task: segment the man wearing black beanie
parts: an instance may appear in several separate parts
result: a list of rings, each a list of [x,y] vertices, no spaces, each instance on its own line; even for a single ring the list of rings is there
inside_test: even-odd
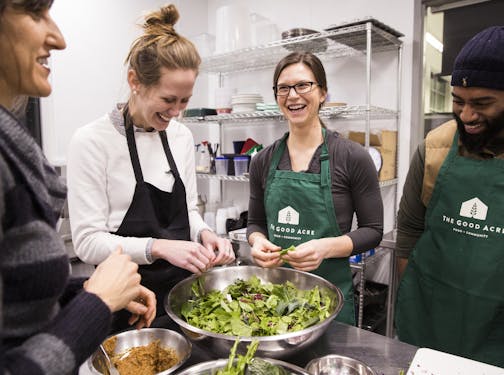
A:
[[[504,26],[495,26],[486,29],[474,36],[462,49],[456,59],[452,75],[454,119],[431,131],[414,155],[405,184],[398,215],[398,231],[396,251],[400,272],[405,271],[397,295],[395,322],[399,339],[417,346],[430,348],[504,367],[504,219],[502,213],[504,209]]]

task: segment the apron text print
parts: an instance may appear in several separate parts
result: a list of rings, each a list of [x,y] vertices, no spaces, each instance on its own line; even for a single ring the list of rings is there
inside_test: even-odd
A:
[[[294,235],[311,236],[316,236],[316,231],[312,229],[306,229],[289,227],[281,226],[270,224],[270,229],[275,237],[283,238],[298,239],[302,239],[297,237]],[[284,235],[292,235],[288,237]]]

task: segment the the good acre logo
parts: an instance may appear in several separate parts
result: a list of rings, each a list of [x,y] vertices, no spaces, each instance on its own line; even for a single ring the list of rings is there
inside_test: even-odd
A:
[[[497,226],[492,223],[486,222],[488,210],[488,206],[478,198],[476,197],[461,203],[459,214],[460,218],[454,218],[449,216],[443,215],[443,222],[451,224],[453,231],[475,237],[483,238],[487,238],[492,234],[504,234],[504,227]]]
[[[270,231],[272,231],[274,237],[295,240],[300,240],[302,239],[301,235],[306,236],[315,236],[315,230],[311,229],[303,228],[299,227],[299,212],[290,206],[288,206],[278,211],[277,225],[270,223]]]

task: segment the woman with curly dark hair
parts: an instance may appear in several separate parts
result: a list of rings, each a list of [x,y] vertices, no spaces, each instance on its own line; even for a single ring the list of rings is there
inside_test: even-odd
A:
[[[52,50],[63,50],[66,46],[63,36],[48,12],[53,0],[0,0],[0,246],[0,341],[0,374],[75,374],[82,362],[93,353],[109,332],[112,313],[127,308],[133,315],[129,323],[137,323],[137,328],[149,326],[155,315],[155,295],[141,284],[137,265],[118,248],[100,264],[89,280],[69,278],[69,262],[65,247],[55,228],[66,197],[66,188],[40,148],[14,114],[13,108],[26,97],[47,97],[52,89],[48,79],[50,72],[48,61]],[[145,305],[134,301],[140,298],[145,301]]]

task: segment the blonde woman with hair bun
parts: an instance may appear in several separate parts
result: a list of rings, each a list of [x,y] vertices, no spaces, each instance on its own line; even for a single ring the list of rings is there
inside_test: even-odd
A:
[[[177,33],[174,27],[180,16],[175,5],[168,5],[147,15],[143,24],[143,34],[134,41],[126,58],[128,68],[127,80],[131,93],[126,103],[120,103],[104,116],[82,127],[74,134],[69,148],[67,177],[69,188],[69,206],[72,231],[76,254],[86,263],[98,264],[119,245],[138,264],[143,284],[156,293],[158,316],[164,313],[163,301],[167,293],[176,283],[192,274],[200,274],[214,266],[232,263],[235,258],[230,242],[217,236],[205,223],[198,212],[193,137],[188,128],[176,120],[191,98],[201,59],[194,45],[187,39]],[[127,316],[116,315],[113,331],[127,328]],[[164,319],[154,321],[154,326],[168,324]]]

